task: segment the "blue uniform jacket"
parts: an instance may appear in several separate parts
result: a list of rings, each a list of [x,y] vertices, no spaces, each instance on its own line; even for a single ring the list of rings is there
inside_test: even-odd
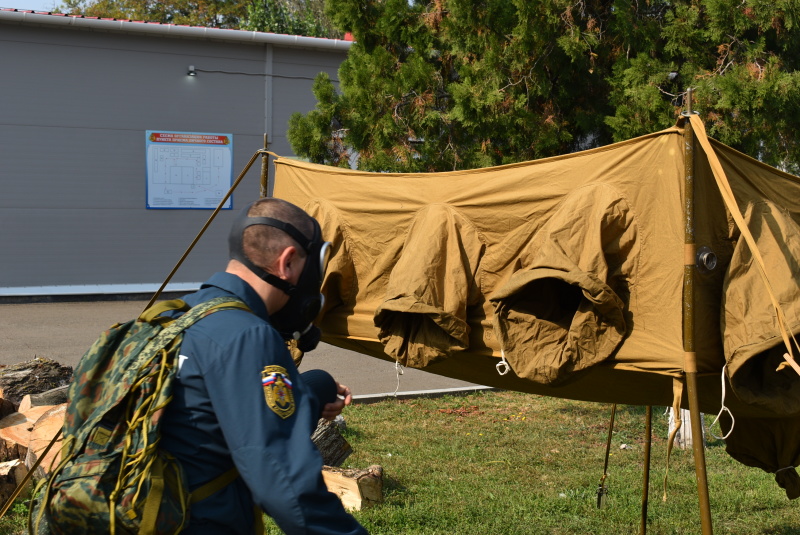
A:
[[[183,298],[191,306],[219,296],[235,296],[246,303],[253,313],[241,310],[219,311],[201,320],[187,330],[180,350],[179,371],[174,386],[174,398],[165,411],[161,445],[182,463],[192,490],[236,465],[241,477],[214,495],[191,506],[191,525],[183,532],[194,534],[253,534],[253,503],[258,504],[287,534],[362,534],[367,533],[343,508],[338,498],[327,490],[321,475],[322,458],[310,438],[317,424],[319,409],[303,384],[283,340],[270,325],[264,303],[251,287],[236,275],[217,272],[198,291]],[[269,366],[281,366],[290,379],[294,410],[291,416],[268,407],[266,392],[269,387],[262,385],[262,371]]]

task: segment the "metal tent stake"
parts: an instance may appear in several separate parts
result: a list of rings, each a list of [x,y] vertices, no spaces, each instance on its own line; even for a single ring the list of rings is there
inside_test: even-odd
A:
[[[684,371],[689,403],[692,434],[698,439],[693,441],[693,449],[700,510],[702,535],[713,535],[704,446],[697,382],[697,358],[695,350],[694,303],[694,287],[696,267],[695,221],[694,204],[694,134],[687,117],[684,133],[685,154],[684,213],[685,237],[683,295],[683,327]],[[687,90],[685,101],[686,114],[692,115],[692,88]]]

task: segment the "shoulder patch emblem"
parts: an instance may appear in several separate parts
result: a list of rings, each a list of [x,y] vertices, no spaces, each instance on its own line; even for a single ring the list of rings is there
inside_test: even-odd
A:
[[[262,385],[264,392],[267,405],[270,409],[283,419],[290,417],[295,411],[295,404],[292,390],[293,386],[287,372],[283,367],[274,365],[265,367],[262,372]]]

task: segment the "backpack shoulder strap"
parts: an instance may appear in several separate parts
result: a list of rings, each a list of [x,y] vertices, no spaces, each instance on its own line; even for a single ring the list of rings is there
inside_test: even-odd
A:
[[[149,360],[154,353],[168,346],[186,329],[200,319],[219,310],[230,309],[238,309],[252,312],[245,303],[238,299],[227,297],[218,297],[194,306],[167,326],[146,346],[137,359],[136,365],[132,369],[137,370],[140,364]],[[153,306],[142,314],[154,321],[157,315],[152,313],[156,308],[162,313],[168,310],[182,310],[187,306],[180,300],[173,300],[164,302]],[[175,306],[182,302],[184,307]]]
[[[160,302],[154,305],[142,312],[139,317],[139,321],[150,322],[165,312],[171,310],[180,310],[186,312],[191,308],[182,300],[177,299]]]

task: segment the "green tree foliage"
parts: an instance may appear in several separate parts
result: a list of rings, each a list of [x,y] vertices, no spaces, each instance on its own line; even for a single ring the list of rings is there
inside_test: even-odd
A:
[[[247,15],[244,29],[265,32],[333,38],[341,38],[343,34],[334,27],[324,10],[324,0],[253,0],[246,8]]]
[[[341,38],[343,34],[335,29],[324,11],[324,0],[169,0],[165,1],[151,0],[64,0],[60,11],[88,16],[211,27],[257,31],[320,37]]]
[[[578,0],[328,0],[328,13],[340,29],[352,32],[356,40],[339,72],[339,89],[323,74],[313,84],[318,107],[306,115],[296,114],[290,120],[289,139],[296,153],[318,163],[345,166],[357,155],[359,169],[389,171],[434,171],[489,166],[561,154],[651,132],[673,125],[682,110],[684,88],[694,87],[694,109],[700,111],[712,136],[769,163],[797,169],[792,162],[800,162],[800,146],[794,134],[800,124],[800,79],[796,69],[800,58],[799,0]]]
[[[64,0],[60,10],[68,13],[96,17],[146,21],[197,26],[225,28],[238,28],[242,25],[250,0],[169,0],[165,1],[153,0]]]

